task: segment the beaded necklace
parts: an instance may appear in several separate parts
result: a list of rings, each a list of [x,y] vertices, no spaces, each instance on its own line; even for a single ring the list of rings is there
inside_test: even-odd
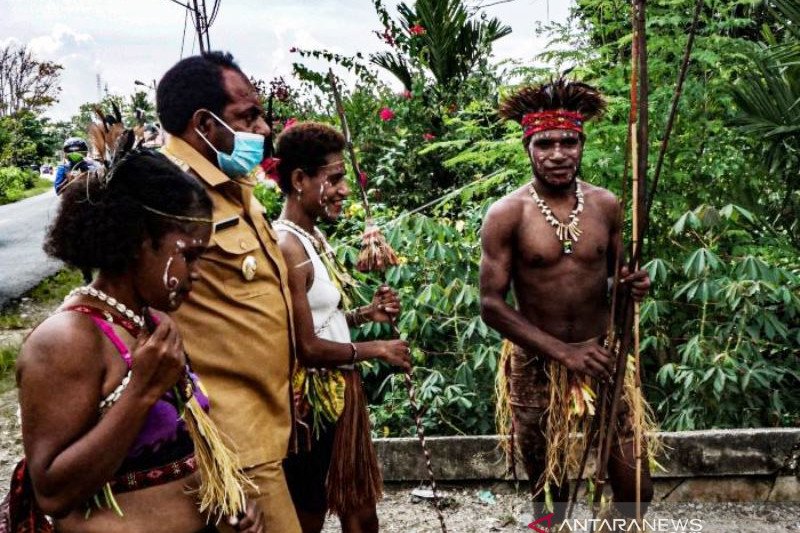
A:
[[[278,219],[272,224],[278,226],[282,225],[296,231],[305,237],[311,242],[319,254],[327,253],[323,244],[324,240],[319,229],[314,225],[313,230],[316,236],[311,234],[294,222],[288,219]]]
[[[354,290],[357,284],[355,280],[349,275],[338,261],[334,251],[321,231],[314,225],[313,230],[316,236],[312,235],[297,224],[290,220],[286,219],[279,219],[272,223],[275,226],[282,226],[293,229],[308,239],[317,252],[332,281],[339,291],[342,297],[342,304],[344,309],[349,309],[352,304],[352,298],[348,291]]]
[[[539,196],[532,182],[530,183],[529,188],[530,194],[544,216],[546,221],[554,228],[557,238],[561,241],[563,254],[570,255],[574,252],[574,243],[578,242],[579,237],[582,233],[578,226],[579,222],[579,214],[583,211],[584,205],[584,196],[581,188],[580,181],[576,180],[576,187],[575,191],[577,203],[570,213],[567,224],[562,222],[552,213],[550,208]]]
[[[76,287],[66,296],[65,300],[77,294],[85,295],[94,298],[103,302],[115,309],[121,314],[131,320],[134,324],[140,328],[145,327],[145,320],[143,316],[136,314],[126,306],[106,293],[100,290],[90,286]]]

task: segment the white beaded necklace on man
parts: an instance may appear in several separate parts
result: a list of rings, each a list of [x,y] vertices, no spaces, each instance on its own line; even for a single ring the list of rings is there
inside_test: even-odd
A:
[[[566,224],[557,219],[550,208],[539,196],[532,181],[529,186],[529,191],[533,199],[541,211],[545,218],[546,222],[555,228],[557,238],[561,241],[563,254],[568,255],[572,254],[574,245],[582,233],[578,226],[579,222],[579,214],[583,211],[584,205],[584,196],[581,188],[580,181],[576,180],[576,187],[575,192],[577,200],[577,204],[570,213],[568,220]]]
[[[119,301],[100,290],[90,286],[76,287],[66,296],[65,300],[77,294],[85,295],[100,300],[116,310],[125,317],[132,321],[135,325],[142,329],[145,325],[144,317],[136,314],[130,309]]]

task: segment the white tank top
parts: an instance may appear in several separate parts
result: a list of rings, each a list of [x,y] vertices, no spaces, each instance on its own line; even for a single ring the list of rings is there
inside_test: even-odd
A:
[[[351,342],[350,332],[344,312],[339,308],[341,295],[338,289],[331,280],[330,276],[313,244],[306,236],[289,226],[276,221],[274,225],[278,231],[286,231],[296,236],[303,246],[309,258],[314,270],[313,283],[306,293],[313,320],[315,334],[320,338],[336,342],[347,343]],[[293,265],[287,265],[290,269]]]

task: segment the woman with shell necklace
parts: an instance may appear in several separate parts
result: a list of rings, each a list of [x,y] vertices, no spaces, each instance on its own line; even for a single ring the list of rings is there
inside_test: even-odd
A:
[[[30,333],[23,345],[17,369],[25,459],[17,467],[7,501],[12,520],[35,524],[35,531],[187,533],[216,531],[220,518],[242,531],[261,532],[261,514],[242,500],[240,475],[224,461],[231,455],[205,413],[209,404],[188,364],[178,329],[167,315],[189,297],[193,281],[197,280],[196,264],[208,242],[212,229],[212,203],[200,183],[156,152],[133,149],[105,174],[88,173],[70,183],[63,193],[59,211],[46,237],[45,250],[52,256],[80,269],[96,269],[99,273],[91,285],[73,290],[61,306]],[[224,510],[233,510],[231,518],[222,516]]]
[[[385,285],[377,290],[370,305],[349,310],[347,290],[352,281],[336,262],[333,251],[316,225],[319,220],[334,222],[341,213],[343,201],[349,193],[342,154],[346,142],[340,132],[324,124],[307,122],[292,125],[277,138],[278,181],[286,197],[282,214],[275,226],[280,233],[279,244],[288,266],[296,335],[298,363],[293,381],[297,410],[299,450],[285,461],[286,477],[304,533],[315,533],[321,530],[327,512],[338,515],[344,533],[375,532],[379,529],[375,505],[381,494],[382,482],[370,436],[369,420],[358,365],[361,361],[380,360],[404,370],[410,367],[409,347],[403,340],[381,340],[352,343],[349,328],[371,321],[386,322],[400,311],[398,296]]]

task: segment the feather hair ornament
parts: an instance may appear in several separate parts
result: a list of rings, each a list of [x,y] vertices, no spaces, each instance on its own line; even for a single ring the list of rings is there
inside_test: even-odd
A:
[[[526,115],[531,113],[554,110],[562,110],[580,114],[585,121],[600,117],[606,109],[606,101],[598,90],[585,83],[569,80],[563,75],[556,79],[539,85],[523,87],[505,99],[501,104],[498,112],[502,118],[521,123]]]

